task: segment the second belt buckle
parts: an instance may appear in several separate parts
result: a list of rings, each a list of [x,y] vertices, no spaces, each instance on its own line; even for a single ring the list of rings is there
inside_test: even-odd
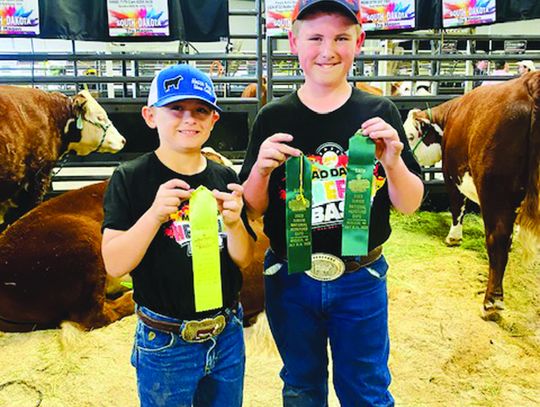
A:
[[[312,268],[304,272],[312,278],[319,281],[332,281],[344,274],[345,268],[345,264],[339,257],[326,253],[314,253],[312,256]]]

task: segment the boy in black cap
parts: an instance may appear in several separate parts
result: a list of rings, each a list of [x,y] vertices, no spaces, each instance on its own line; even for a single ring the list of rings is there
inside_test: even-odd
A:
[[[234,171],[207,159],[201,154],[201,147],[207,141],[219,115],[213,84],[207,75],[188,65],[175,65],[160,71],[152,82],[147,104],[142,110],[143,117],[149,127],[157,129],[160,141],[159,149],[118,167],[112,176],[105,196],[102,252],[107,272],[115,277],[131,273],[139,318],[132,355],[132,363],[136,369],[139,397],[142,406],[241,406],[245,358],[242,325],[242,310],[238,300],[242,279],[239,268],[249,264],[252,254],[252,241],[241,215],[243,211],[242,188]],[[192,229],[196,210],[201,213],[203,207],[209,209]],[[201,227],[211,231],[201,236]],[[193,202],[196,194],[199,198],[196,206]],[[214,219],[204,226],[205,219]],[[210,241],[216,244],[209,251]]]
[[[409,149],[398,110],[388,99],[367,94],[351,87],[346,78],[356,56],[360,51],[365,35],[361,28],[359,0],[337,0],[333,1],[299,0],[292,14],[293,26],[289,38],[292,52],[297,54],[306,79],[299,90],[264,107],[257,117],[240,178],[244,181],[244,198],[249,209],[255,216],[264,214],[265,232],[269,238],[271,247],[265,258],[265,288],[266,310],[271,329],[284,364],[280,375],[284,382],[283,401],[285,406],[326,406],[328,391],[328,365],[327,344],[331,347],[334,372],[334,387],[342,406],[393,406],[393,398],[388,390],[390,375],[387,364],[389,353],[386,278],[388,266],[382,253],[382,245],[390,235],[389,212],[391,203],[400,212],[411,213],[419,207],[423,193],[420,170]],[[372,198],[367,256],[341,256],[342,229],[349,140],[359,128],[375,142],[377,163],[374,172],[375,185]],[[288,274],[287,254],[284,161],[291,156],[299,156],[301,152],[312,162],[311,232],[313,257],[312,269],[303,273]]]

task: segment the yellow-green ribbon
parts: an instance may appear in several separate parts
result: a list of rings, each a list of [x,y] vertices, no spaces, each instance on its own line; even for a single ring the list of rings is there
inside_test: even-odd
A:
[[[375,160],[375,144],[371,139],[362,135],[362,131],[360,129],[356,134],[351,137],[349,141],[349,147],[344,210],[344,216],[342,228],[342,256],[350,256],[365,255],[368,253],[369,231],[371,204],[371,195],[373,172]]]
[[[217,213],[218,215],[217,201],[209,190],[203,186],[199,186],[192,194],[189,203],[189,213],[191,237],[191,242],[195,304],[195,311],[199,312],[223,307],[219,244],[218,224]]]

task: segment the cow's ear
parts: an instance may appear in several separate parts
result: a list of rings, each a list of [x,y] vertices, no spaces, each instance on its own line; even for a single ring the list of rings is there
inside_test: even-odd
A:
[[[87,101],[86,97],[81,92],[76,95],[75,96],[72,101],[72,107],[74,115],[78,117],[82,115]]]
[[[407,119],[408,120],[412,118],[412,120],[417,121],[418,119],[418,114],[420,111],[419,109],[413,108],[408,112]]]

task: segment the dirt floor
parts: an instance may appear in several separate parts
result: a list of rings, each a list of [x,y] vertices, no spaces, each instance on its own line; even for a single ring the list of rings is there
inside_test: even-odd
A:
[[[519,246],[513,249],[505,279],[506,309],[500,322],[486,322],[481,317],[481,304],[487,276],[487,261],[483,242],[481,222],[476,216],[467,216],[464,230],[466,241],[461,248],[448,248],[442,243],[450,220],[447,214],[422,214],[407,218],[394,216],[395,229],[391,240],[384,248],[391,267],[389,274],[390,318],[392,347],[390,364],[393,376],[392,391],[399,406],[540,406],[540,286],[540,268],[538,264],[527,267],[521,264]],[[0,406],[18,407],[138,406],[134,373],[129,361],[135,317],[131,316],[105,328],[86,333],[81,332],[66,324],[63,329],[21,334],[0,334]],[[264,314],[255,326],[246,330],[248,353],[244,406],[279,406],[281,386],[278,376],[280,362],[267,331]],[[340,405],[331,393],[330,406]]]

